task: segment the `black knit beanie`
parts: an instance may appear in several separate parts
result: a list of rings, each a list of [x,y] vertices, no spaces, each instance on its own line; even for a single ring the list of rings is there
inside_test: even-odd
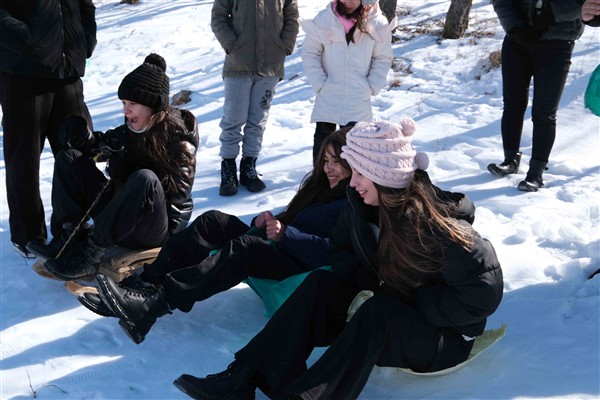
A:
[[[169,77],[165,74],[166,68],[166,61],[158,54],[152,53],[145,58],[144,63],[127,75],[126,75],[118,89],[118,97],[122,100],[124,99],[150,107],[156,112],[167,108],[169,101]]]

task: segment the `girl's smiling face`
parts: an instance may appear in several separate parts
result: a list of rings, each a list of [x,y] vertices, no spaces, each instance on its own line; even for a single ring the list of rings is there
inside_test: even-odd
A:
[[[340,181],[350,176],[351,175],[351,171],[347,169],[340,163],[338,158],[335,155],[334,149],[332,145],[328,145],[325,152],[324,157],[324,164],[323,168],[329,182],[330,188],[334,188]]]
[[[352,177],[350,181],[350,186],[354,188],[359,194],[362,197],[365,204],[373,206],[379,206],[379,200],[378,193],[377,189],[372,181],[353,168],[352,171]]]
[[[131,128],[135,131],[142,131],[149,125],[153,112],[152,108],[147,106],[124,99],[122,101],[124,114]]]

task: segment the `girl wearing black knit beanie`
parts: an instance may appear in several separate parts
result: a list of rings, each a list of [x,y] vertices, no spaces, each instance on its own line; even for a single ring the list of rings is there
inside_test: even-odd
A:
[[[149,54],[141,65],[125,76],[117,91],[123,104],[125,124],[105,132],[91,132],[86,123],[77,117],[69,117],[61,125],[60,139],[68,149],[56,155],[52,193],[53,213],[51,219],[52,241],[46,245],[36,242],[29,242],[28,249],[45,260],[44,269],[54,277],[64,281],[94,276],[97,272],[106,249],[116,245],[132,249],[160,247],[169,236],[183,229],[190,218],[193,205],[191,194],[195,173],[196,160],[195,155],[198,142],[196,119],[192,113],[169,106],[169,77],[165,74],[166,62],[159,54]],[[94,222],[92,230],[87,223],[73,235],[74,228],[89,210]],[[96,166],[97,161],[106,161],[107,178]]]

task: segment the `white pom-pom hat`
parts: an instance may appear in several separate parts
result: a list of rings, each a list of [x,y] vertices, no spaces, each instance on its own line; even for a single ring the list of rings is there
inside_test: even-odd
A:
[[[405,118],[398,123],[380,121],[364,122],[358,122],[346,135],[346,146],[342,147],[341,157],[347,160],[350,166],[374,182],[384,187],[397,188],[404,188],[409,185],[416,169],[426,170],[430,161],[426,154],[415,150],[411,143],[413,135],[416,129],[416,123],[411,118]]]

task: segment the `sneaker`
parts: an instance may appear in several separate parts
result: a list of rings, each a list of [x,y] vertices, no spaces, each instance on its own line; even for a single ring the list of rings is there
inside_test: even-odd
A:
[[[253,383],[257,372],[238,361],[233,361],[225,371],[202,378],[198,378],[186,374],[182,375],[173,382],[175,386],[187,395],[195,399],[212,400],[255,400],[256,385]]]
[[[117,284],[109,277],[100,274],[96,277],[99,294],[104,303],[109,307],[116,316],[120,318],[119,323],[131,340],[138,344],[142,342],[149,331],[158,318],[171,312],[166,300],[163,287],[146,283],[141,287],[136,288],[126,287],[122,287]]]
[[[259,192],[265,189],[266,187],[265,183],[260,179],[255,167],[257,158],[255,157],[242,157],[240,164],[240,184],[244,185],[251,192]]]
[[[91,227],[86,221],[73,236],[76,227],[71,223],[67,223],[63,224],[63,230],[51,239],[50,243],[46,244],[38,241],[30,241],[27,245],[27,250],[43,260],[55,258],[59,255],[66,255],[83,242],[87,237]]]
[[[231,196],[237,193],[238,180],[237,175],[237,168],[236,164],[235,159],[223,159],[221,163],[221,182],[219,190],[219,195],[224,196]]]

